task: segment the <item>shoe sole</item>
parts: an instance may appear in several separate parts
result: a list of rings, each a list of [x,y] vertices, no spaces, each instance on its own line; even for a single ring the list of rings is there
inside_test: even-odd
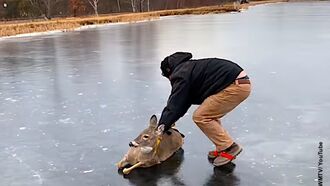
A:
[[[215,164],[213,161],[213,165],[218,167],[219,166],[225,165],[226,164],[234,160],[235,159],[236,159],[237,156],[241,153],[243,149],[241,147],[238,152],[235,154],[232,155],[236,158],[232,159],[233,160],[226,159],[228,160],[218,164]]]

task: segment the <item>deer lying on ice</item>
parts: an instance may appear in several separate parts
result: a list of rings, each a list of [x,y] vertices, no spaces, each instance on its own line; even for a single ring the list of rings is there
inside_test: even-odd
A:
[[[157,118],[154,114],[150,119],[150,124],[148,128],[142,131],[142,132],[134,141],[130,142],[130,147],[127,153],[121,161],[117,163],[118,168],[120,169],[124,168],[123,171],[124,174],[128,174],[134,169],[138,167],[150,167],[154,165],[159,164],[166,160],[170,157],[178,150],[182,147],[183,143],[183,135],[176,129],[172,128],[168,130],[165,134],[160,134],[156,132],[157,126]],[[130,167],[125,169],[128,165],[133,165]]]

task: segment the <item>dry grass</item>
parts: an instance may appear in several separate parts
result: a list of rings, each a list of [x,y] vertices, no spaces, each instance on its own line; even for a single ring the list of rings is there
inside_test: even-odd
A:
[[[81,26],[90,25],[111,23],[124,22],[135,22],[145,20],[157,19],[161,16],[181,15],[194,14],[222,13],[227,12],[239,11],[240,8],[246,8],[249,6],[259,4],[277,2],[284,1],[286,0],[263,0],[261,1],[257,1],[242,5],[242,6],[234,4],[228,4],[220,6],[214,6],[195,8],[168,10],[157,11],[141,13],[131,13],[116,15],[105,15],[97,17],[73,18],[66,18],[56,19],[48,21],[38,21],[34,22],[28,21],[21,23],[12,22],[6,23],[0,23],[0,37],[5,36],[9,36],[27,33],[38,32],[43,32],[55,30],[60,30],[64,31],[73,30]]]
[[[112,16],[102,16],[98,17],[80,18],[74,18],[62,19],[47,21],[32,22],[15,24],[6,24],[0,25],[0,36],[9,36],[27,33],[38,32],[42,32],[56,30],[68,31],[72,30],[81,26],[90,25],[110,23],[123,22],[134,22],[143,20],[147,20],[159,18],[159,16],[150,15],[146,14],[122,14],[124,15]]]

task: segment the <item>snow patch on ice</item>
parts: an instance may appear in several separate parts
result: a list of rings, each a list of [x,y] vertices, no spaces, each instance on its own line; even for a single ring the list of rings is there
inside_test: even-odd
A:
[[[84,175],[86,173],[90,173],[94,171],[94,169],[90,169],[92,170],[87,170],[83,171]]]
[[[20,127],[19,130],[26,130],[26,127]]]
[[[107,151],[109,149],[105,147],[102,148],[103,151]]]
[[[101,103],[100,108],[106,108],[108,106],[106,104],[102,104]]]
[[[106,133],[110,132],[110,129],[106,129],[102,130],[102,133]]]
[[[43,184],[43,180],[39,172],[34,170],[30,170],[34,173],[32,176],[37,178],[37,180],[40,185]]]
[[[55,31],[40,32],[30,33],[20,34],[12,36],[10,36],[0,37],[0,41],[5,39],[18,38],[28,37],[35,36],[50,35],[52,34],[65,32],[65,30],[53,30]]]
[[[70,120],[72,119],[70,118],[66,118],[64,119],[59,119],[59,122],[66,124],[71,124],[74,122]]]
[[[85,153],[82,153],[79,159],[80,161],[84,160],[85,156]]]
[[[18,100],[11,98],[5,98],[5,101],[17,102]]]

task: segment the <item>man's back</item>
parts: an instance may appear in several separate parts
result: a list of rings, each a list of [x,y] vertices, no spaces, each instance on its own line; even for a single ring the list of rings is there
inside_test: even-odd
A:
[[[238,75],[243,69],[238,65],[228,60],[215,58],[205,58],[207,59],[190,60],[183,63],[177,66],[173,73],[171,78],[171,82],[172,86],[181,86],[176,84],[178,82],[177,79],[183,78],[189,85],[189,99],[191,104],[201,104],[205,98],[213,94],[222,90],[232,83]]]

